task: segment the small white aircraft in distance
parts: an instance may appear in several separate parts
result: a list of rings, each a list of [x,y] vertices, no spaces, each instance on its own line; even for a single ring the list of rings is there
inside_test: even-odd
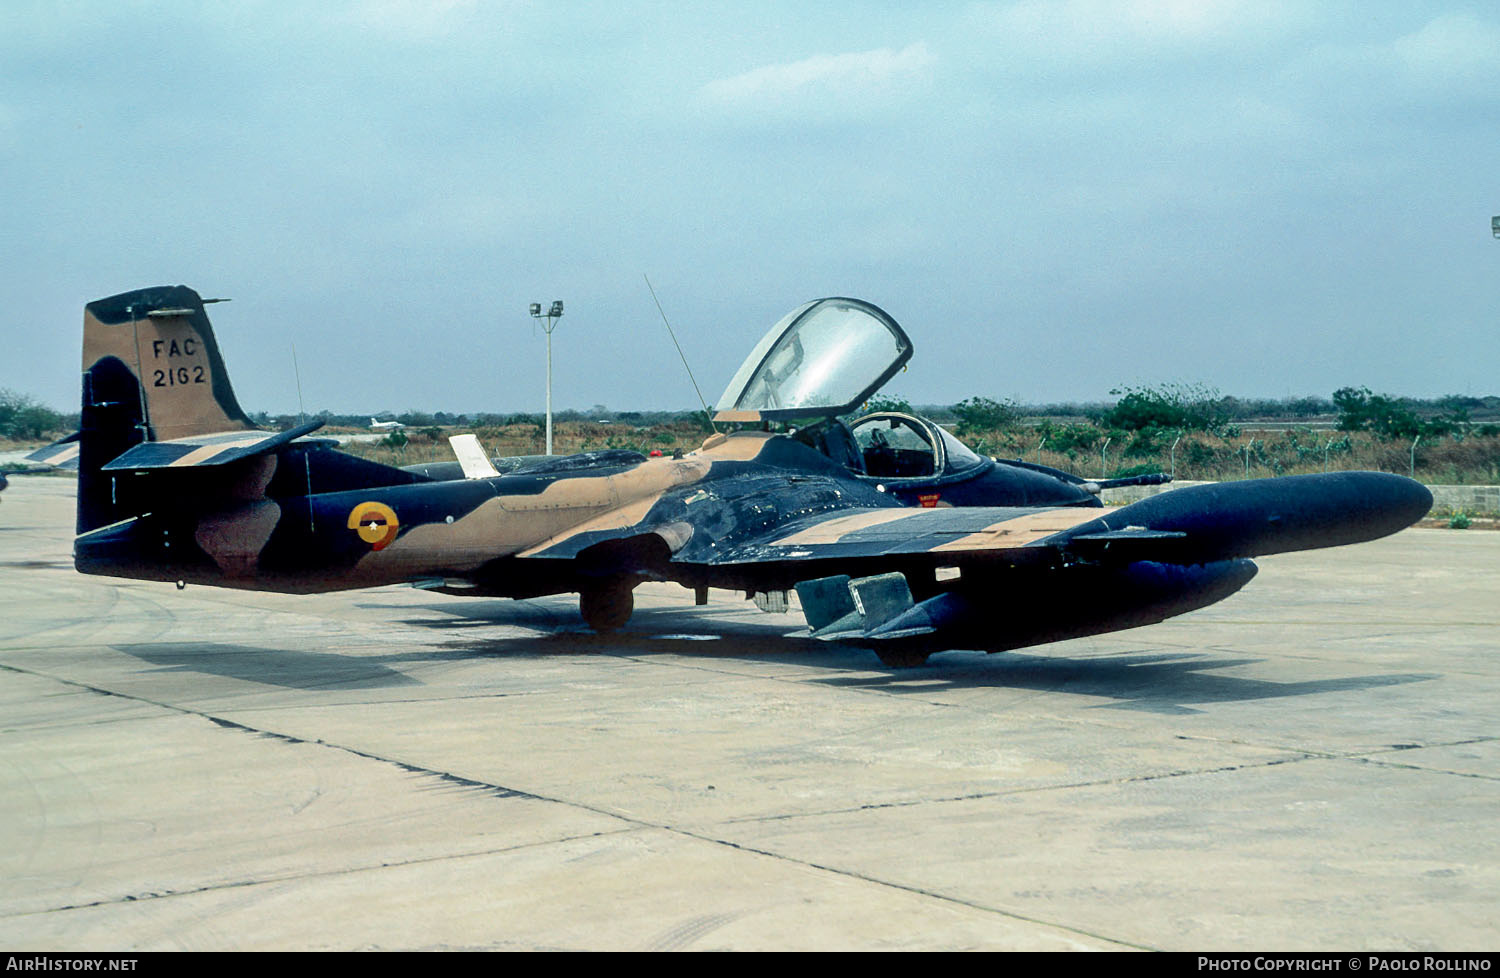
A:
[[[370,428],[373,430],[392,430],[404,428],[406,426],[400,422],[395,420],[385,421],[378,421],[373,415],[370,419]]]

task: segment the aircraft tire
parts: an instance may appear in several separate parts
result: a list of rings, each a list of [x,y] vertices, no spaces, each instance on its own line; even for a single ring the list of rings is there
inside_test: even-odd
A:
[[[608,633],[616,631],[627,623],[633,612],[633,592],[629,586],[621,583],[609,583],[580,592],[580,611],[586,623],[596,633]]]

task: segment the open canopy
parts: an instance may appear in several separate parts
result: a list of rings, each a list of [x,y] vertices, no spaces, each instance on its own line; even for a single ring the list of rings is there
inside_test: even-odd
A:
[[[730,382],[716,407],[715,421],[742,422],[842,415],[855,409],[884,384],[911,357],[912,344],[902,329],[887,313],[872,304],[857,299],[836,297],[814,300],[792,311],[765,334]]]

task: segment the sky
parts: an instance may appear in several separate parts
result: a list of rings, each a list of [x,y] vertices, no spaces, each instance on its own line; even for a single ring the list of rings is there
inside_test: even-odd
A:
[[[65,411],[77,408],[82,305],[136,287],[179,283],[233,301],[209,307],[239,400],[251,412],[541,411],[547,338],[527,314],[530,302],[566,304],[553,336],[555,406],[688,410],[697,400],[645,282],[648,276],[710,403],[766,328],[789,310],[816,296],[851,295],[878,304],[905,326],[917,352],[885,392],[924,405],[982,396],[1031,402],[1102,400],[1120,386],[1198,383],[1236,396],[1326,396],[1343,385],[1417,397],[1500,394],[1500,244],[1489,228],[1500,207],[1500,11],[1492,3],[1040,0],[986,3],[599,3],[408,0],[222,3],[6,0],[0,11],[0,291],[7,301],[0,385]]]

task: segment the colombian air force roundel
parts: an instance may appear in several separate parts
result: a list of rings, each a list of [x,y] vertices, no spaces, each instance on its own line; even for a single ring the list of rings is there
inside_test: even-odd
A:
[[[382,550],[396,537],[399,527],[399,521],[394,511],[384,503],[369,501],[358,504],[349,514],[347,527],[356,531],[360,539],[372,545],[374,551]]]

